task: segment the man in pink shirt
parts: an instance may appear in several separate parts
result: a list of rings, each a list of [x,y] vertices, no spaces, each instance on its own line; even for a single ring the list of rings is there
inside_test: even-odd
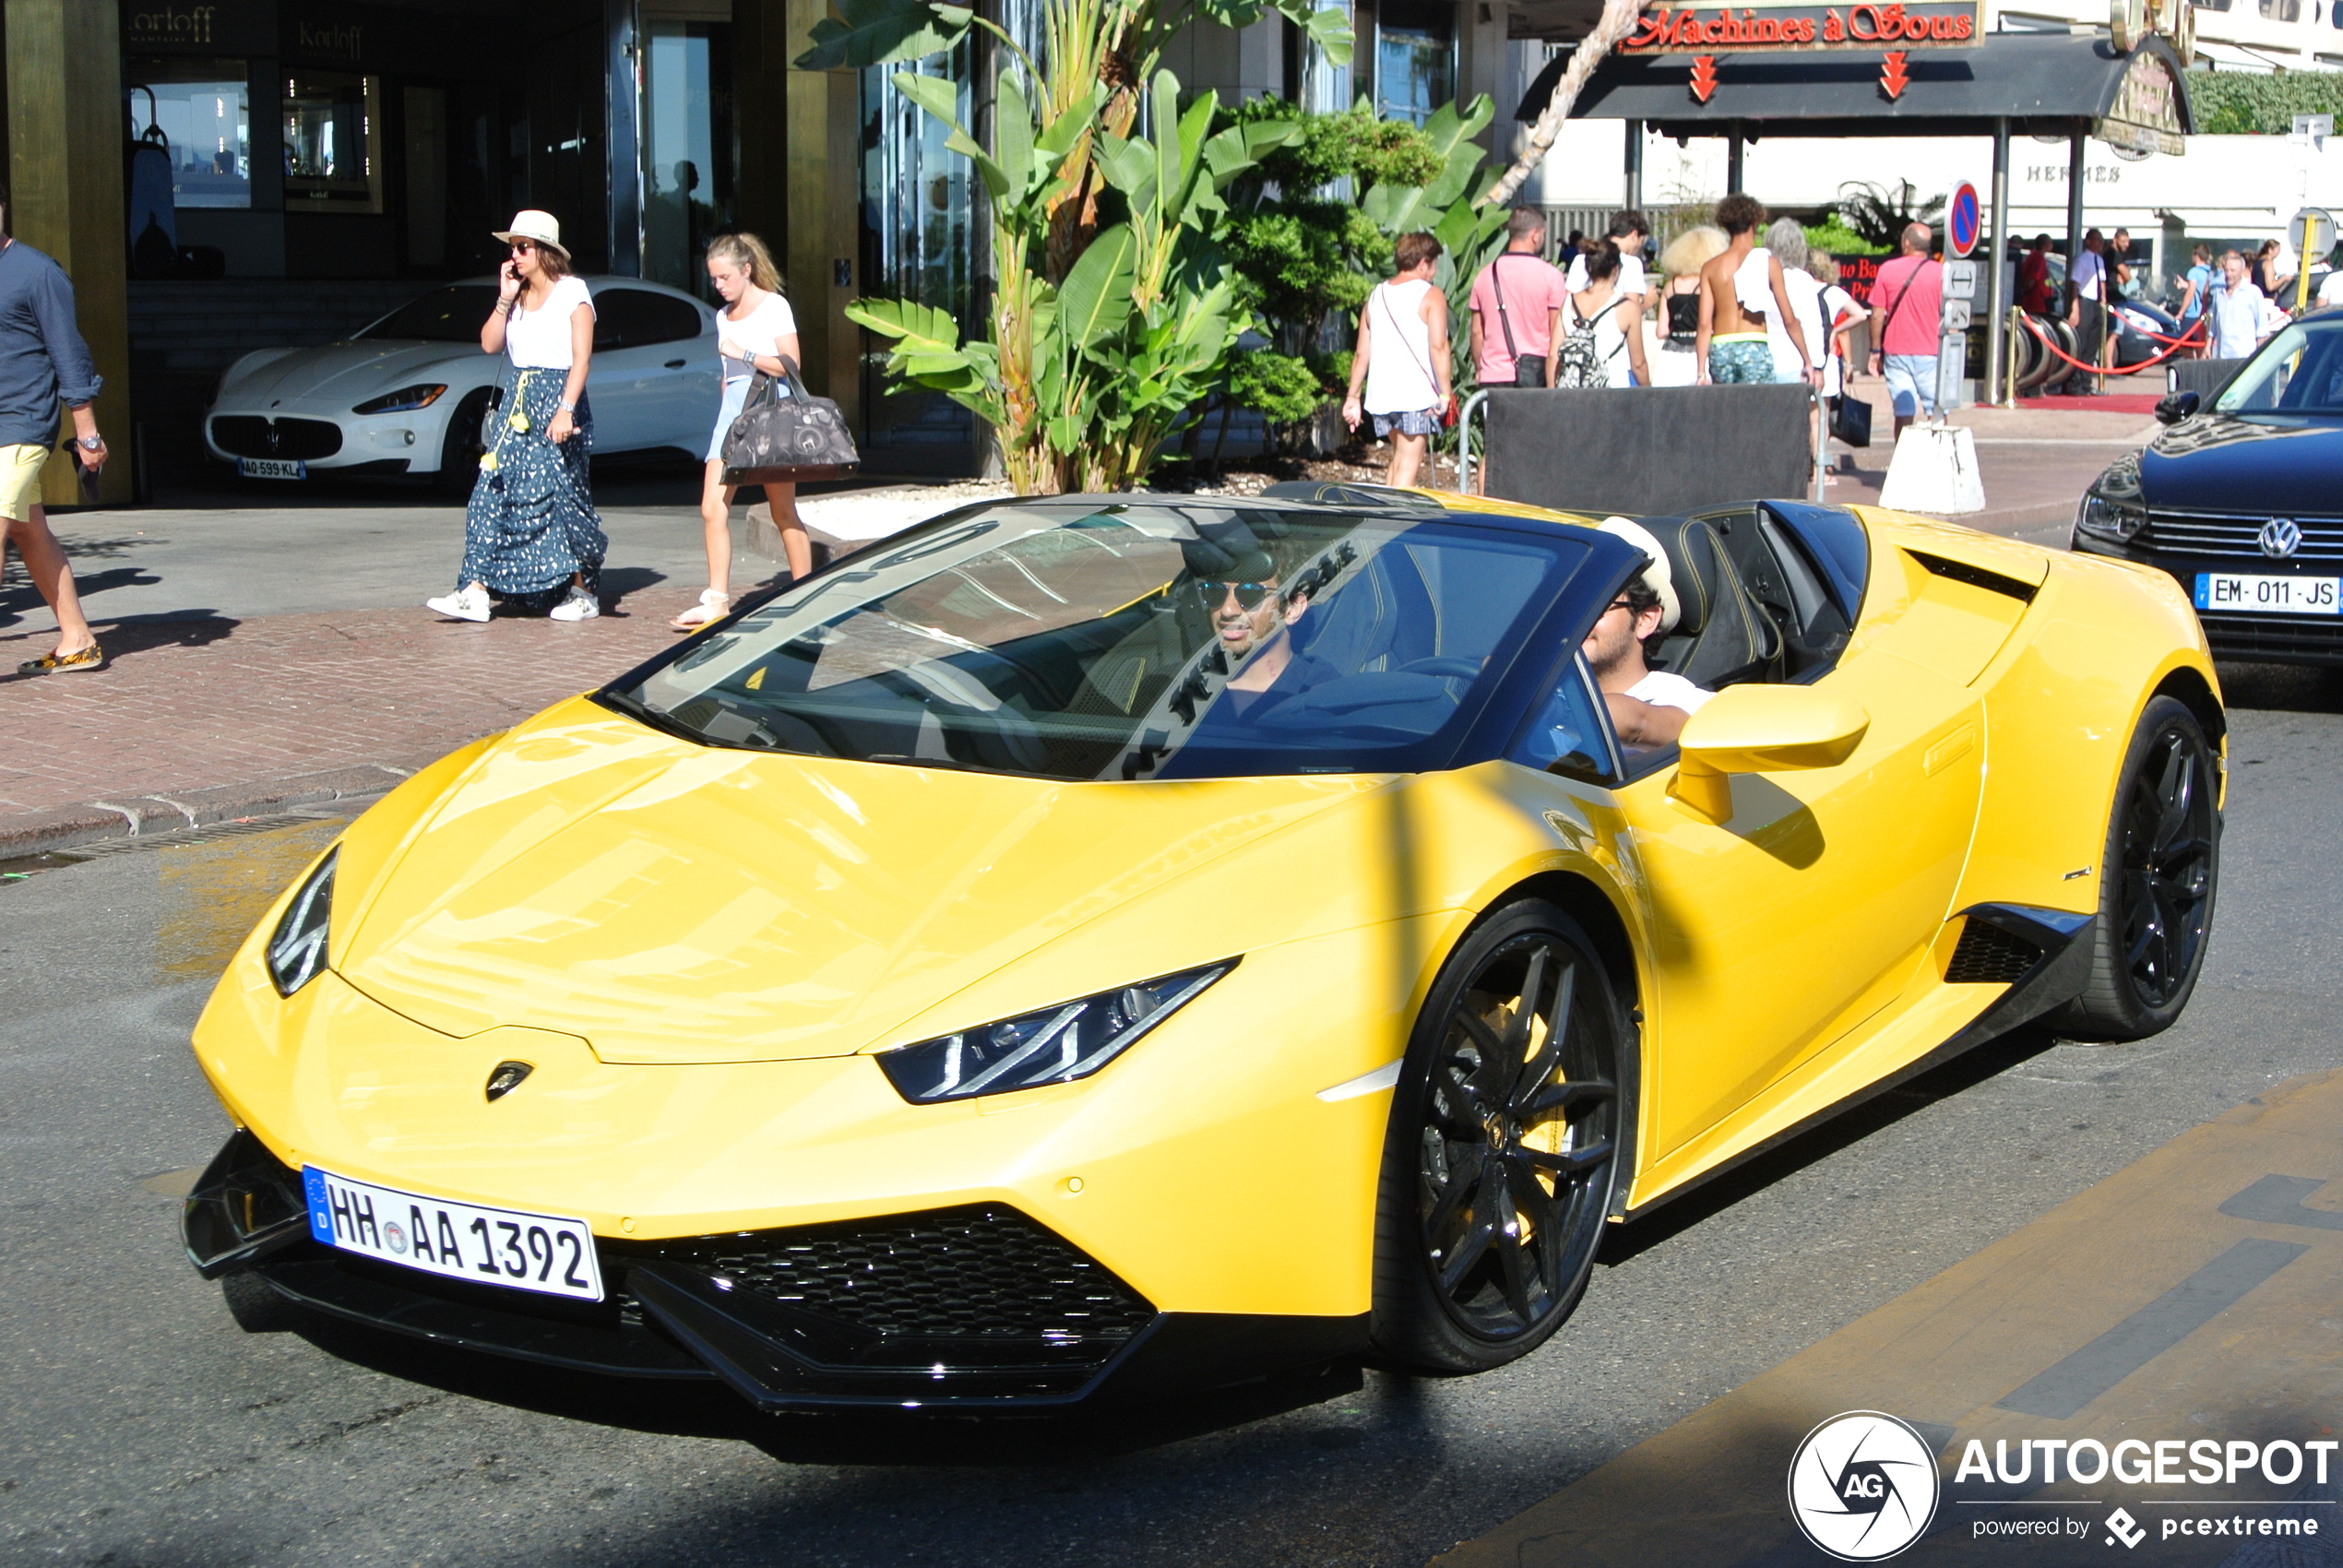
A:
[[[1913,222],[1902,232],[1900,255],[1879,267],[1872,291],[1872,372],[1884,374],[1892,399],[1895,430],[1897,434],[1922,411],[1934,415],[1943,302],[1943,266],[1931,258],[1932,230],[1926,223]]]
[[[1547,232],[1544,215],[1534,208],[1516,208],[1510,216],[1508,246],[1476,278],[1469,294],[1471,351],[1481,386],[1551,386],[1561,338],[1560,317],[1567,289],[1564,272],[1542,259]]]

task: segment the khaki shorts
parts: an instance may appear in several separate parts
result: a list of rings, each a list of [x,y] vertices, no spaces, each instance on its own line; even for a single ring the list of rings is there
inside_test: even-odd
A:
[[[33,507],[42,504],[41,474],[49,455],[46,445],[0,445],[0,517],[20,521],[30,520]]]

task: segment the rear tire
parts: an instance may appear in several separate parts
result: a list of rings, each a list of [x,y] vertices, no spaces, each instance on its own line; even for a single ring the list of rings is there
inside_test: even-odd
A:
[[[1620,1062],[1630,1027],[1601,956],[1581,928],[1557,906],[1529,898],[1500,909],[1469,933],[1444,967],[1419,1017],[1394,1099],[1379,1194],[1372,1343],[1384,1357],[1424,1372],[1469,1373],[1502,1365],[1542,1344],[1573,1312],[1587,1285],[1612,1198],[1625,1116]]]
[[[444,494],[468,496],[477,481],[480,461],[485,450],[480,440],[480,428],[494,389],[483,387],[466,395],[451,416],[443,440],[440,468],[434,480],[434,487]]]
[[[2119,779],[2100,863],[2100,898],[2090,980],[2082,994],[2051,1017],[2055,1029],[2072,1039],[2106,1041],[2131,1041],[2159,1033],[2178,1020],[2201,972],[2218,887],[2219,822],[2216,812],[2217,778],[2212,752],[2200,723],[2185,705],[2167,695],[2150,700],[2136,727]]]

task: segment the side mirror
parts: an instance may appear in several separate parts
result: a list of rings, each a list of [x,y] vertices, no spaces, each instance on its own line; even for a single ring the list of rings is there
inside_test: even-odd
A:
[[[1844,694],[1810,686],[1754,684],[1729,688],[1706,704],[1688,720],[1681,735],[1679,767],[1667,793],[1685,811],[1720,826],[1732,817],[1730,775],[1824,768],[1845,763],[1868,731],[1869,718],[1861,705]]]
[[[2198,410],[2201,400],[2200,394],[2194,390],[2182,390],[2169,393],[2159,399],[2154,410],[2155,418],[2164,425],[2173,425],[2193,415]]]

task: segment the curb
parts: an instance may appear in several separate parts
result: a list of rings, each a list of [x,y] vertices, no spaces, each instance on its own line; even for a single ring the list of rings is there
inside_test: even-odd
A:
[[[174,832],[388,790],[432,759],[412,762],[361,764],[244,783],[172,792],[169,795],[115,796],[77,805],[0,815],[0,859],[23,858],[97,841]]]

